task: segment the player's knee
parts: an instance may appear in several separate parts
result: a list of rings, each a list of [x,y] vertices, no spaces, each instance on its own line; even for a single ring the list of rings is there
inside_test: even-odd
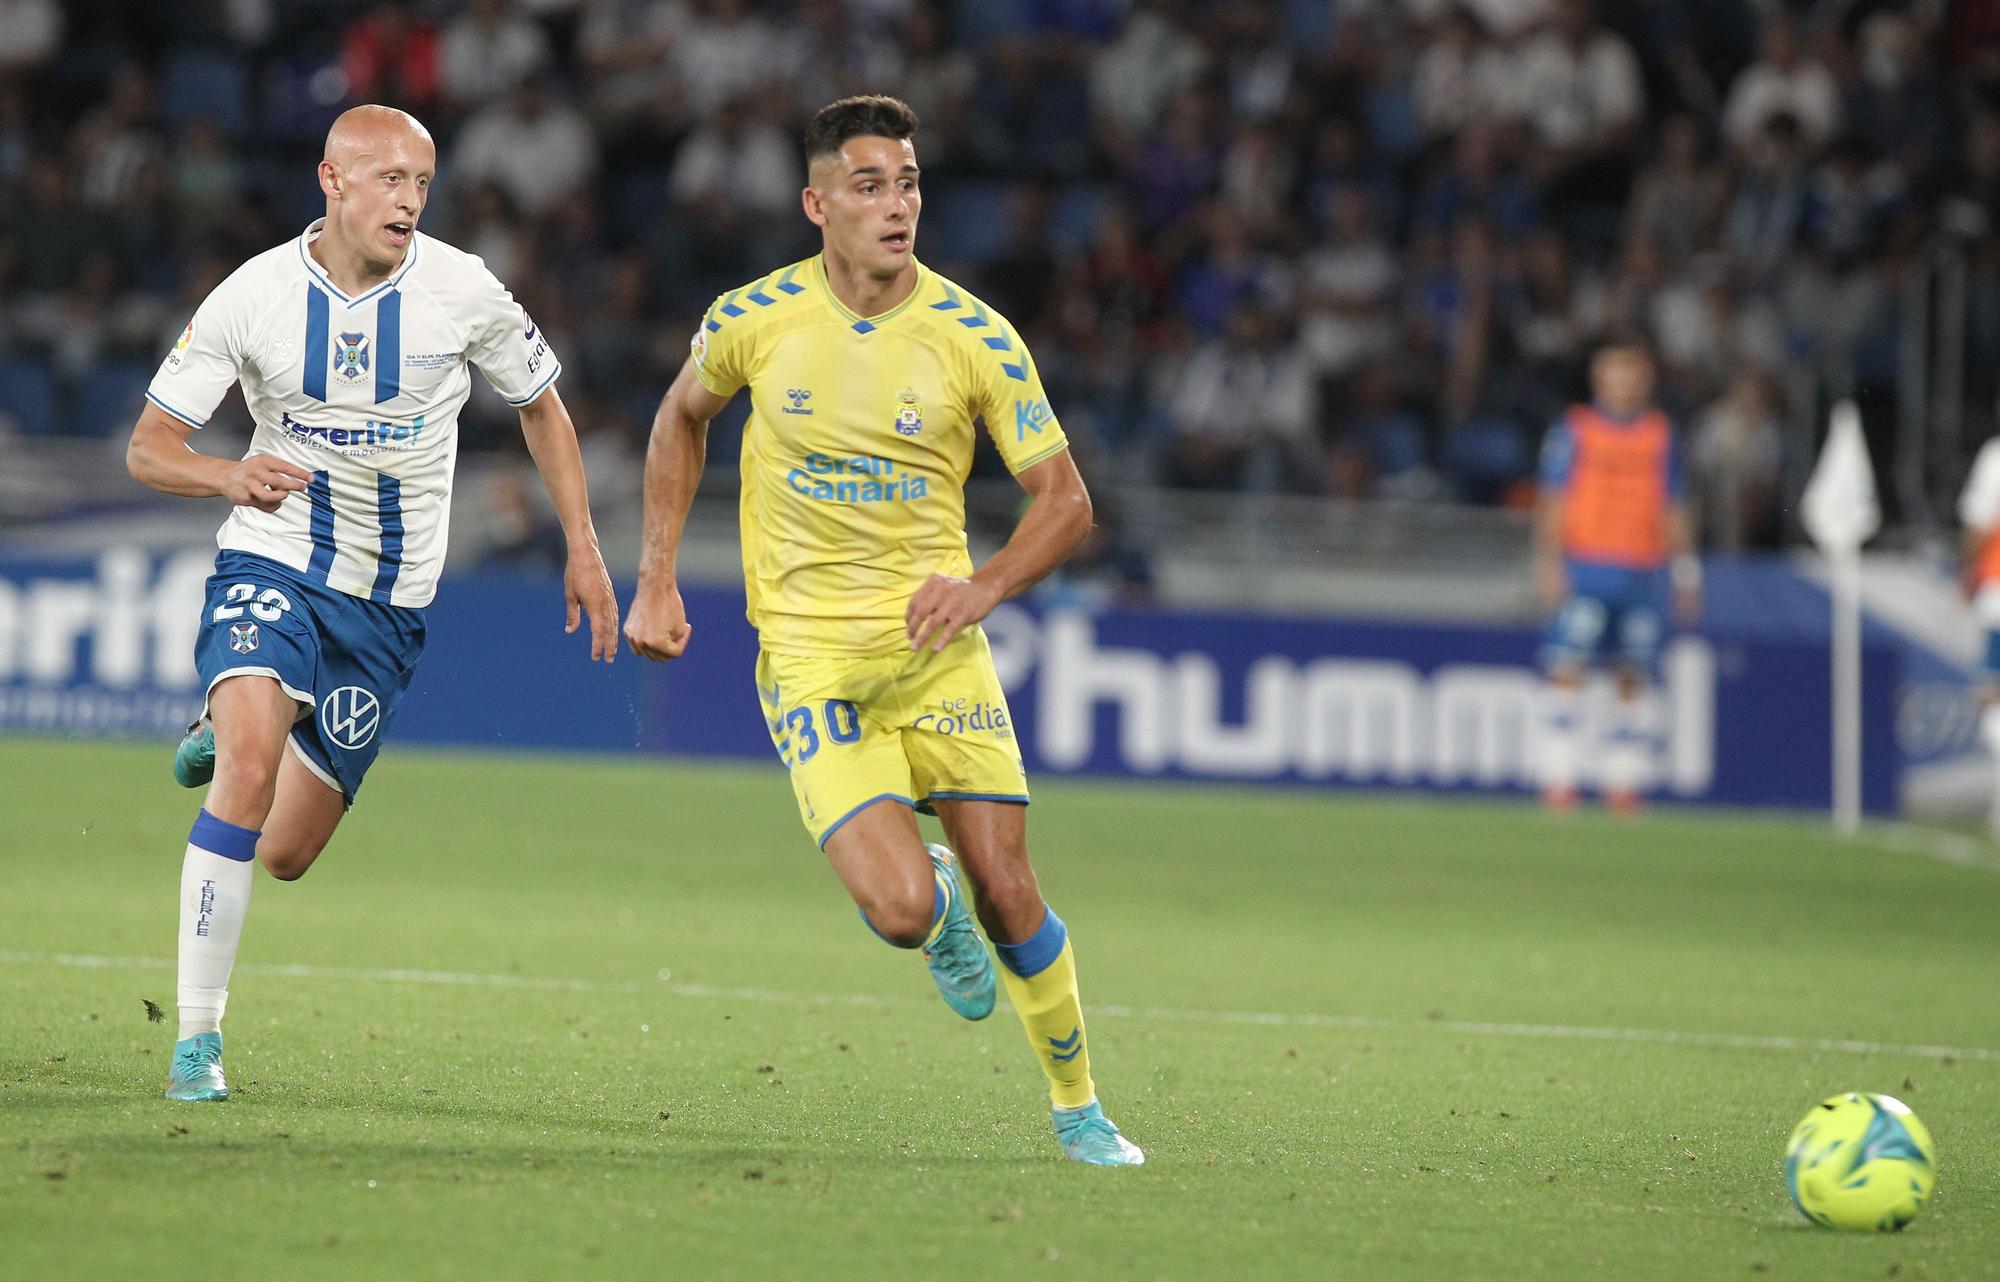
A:
[[[315,861],[322,847],[316,843],[280,840],[275,841],[268,838],[260,841],[257,850],[258,860],[272,877],[284,881],[295,881],[303,877]]]
[[[927,879],[921,883],[883,888],[860,906],[870,925],[882,938],[896,947],[919,948],[928,938],[936,918],[936,890],[934,881]]]
[[[218,799],[226,797],[232,800],[233,808],[267,809],[276,787],[278,763],[249,754],[231,754],[217,759],[211,797]],[[262,814],[244,825],[255,827],[261,826]],[[221,814],[211,805],[211,812]]]

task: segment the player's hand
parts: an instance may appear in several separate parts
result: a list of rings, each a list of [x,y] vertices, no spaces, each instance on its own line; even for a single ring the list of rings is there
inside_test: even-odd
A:
[[[975,579],[933,573],[913,596],[906,610],[906,628],[912,651],[919,650],[930,640],[934,652],[941,652],[963,628],[983,620],[999,602],[998,594]]]
[[[593,546],[571,552],[566,566],[564,582],[567,611],[565,632],[574,634],[580,625],[580,615],[587,613],[590,626],[593,661],[613,662],[618,648],[619,613],[615,595],[601,556]]]
[[[268,455],[252,454],[231,469],[223,483],[222,492],[233,504],[253,507],[264,512],[275,512],[290,493],[307,490],[314,475],[303,467]]]
[[[1567,576],[1561,563],[1557,561],[1539,561],[1536,568],[1536,586],[1538,598],[1545,610],[1553,611],[1561,607],[1568,595],[1569,587]]]
[[[677,658],[685,652],[691,633],[682,598],[677,588],[669,586],[663,591],[643,592],[635,598],[625,623],[625,636],[635,654],[650,660],[665,661]]]

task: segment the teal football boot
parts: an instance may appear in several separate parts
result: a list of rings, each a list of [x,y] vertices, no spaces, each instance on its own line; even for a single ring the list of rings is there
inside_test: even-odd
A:
[[[982,1020],[993,1012],[996,1002],[996,982],[991,958],[973,923],[956,880],[955,859],[951,851],[937,843],[925,846],[940,876],[951,879],[954,890],[943,928],[923,953],[932,976],[948,1007],[967,1020]]]
[[[173,766],[174,777],[182,787],[195,788],[208,784],[213,777],[215,760],[215,743],[213,726],[205,715],[190,727],[176,750]]]
[[[221,1065],[222,1041],[219,1032],[203,1032],[176,1043],[170,1074],[170,1083],[164,1097],[173,1100],[199,1102],[218,1102],[228,1100],[229,1093]]]
[[[1117,1128],[1104,1114],[1099,1104],[1094,1100],[1078,1109],[1053,1108],[1052,1113],[1057,1138],[1066,1157],[1080,1163],[1103,1166],[1137,1166],[1145,1164],[1144,1154],[1138,1147],[1124,1138]]]

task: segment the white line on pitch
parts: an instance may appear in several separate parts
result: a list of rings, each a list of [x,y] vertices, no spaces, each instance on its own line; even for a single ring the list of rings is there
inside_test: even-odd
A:
[[[1303,1012],[1241,1012],[1153,1007],[1091,1002],[1090,1015],[1166,1022],[1387,1031],[1429,1030],[1476,1036],[1684,1045],[1710,1048],[1903,1056],[1936,1060],[2000,1061],[2000,1049],[1883,1043],[1861,1040],[1652,1029],[1436,1019],[1410,1019]],[[692,999],[721,999],[796,1005],[839,1005],[888,1008],[931,1005],[928,999],[861,993],[813,993],[750,987],[730,987],[662,980],[651,983],[628,981],[607,982],[498,973],[466,973],[427,970],[330,967],[301,964],[242,963],[236,971],[290,978],[618,994],[662,993]],[[0,964],[49,965],[88,969],[173,969],[172,958],[126,957],[0,950]]]

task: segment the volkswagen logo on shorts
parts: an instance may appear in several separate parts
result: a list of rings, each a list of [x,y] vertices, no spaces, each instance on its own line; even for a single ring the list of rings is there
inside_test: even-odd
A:
[[[379,725],[381,712],[379,701],[372,692],[357,686],[344,686],[338,688],[320,702],[318,717],[322,731],[335,746],[351,751],[363,748],[372,740]]]

